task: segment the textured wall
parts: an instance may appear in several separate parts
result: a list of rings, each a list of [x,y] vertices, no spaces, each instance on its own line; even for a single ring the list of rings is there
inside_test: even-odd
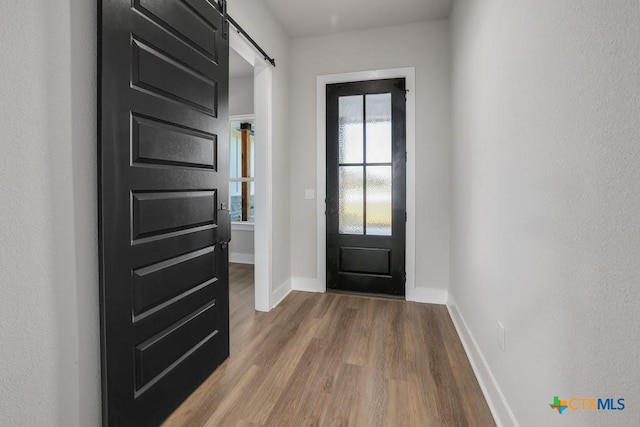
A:
[[[640,3],[636,0],[603,1],[599,0],[458,0],[453,11],[453,208],[450,292],[516,418],[522,426],[640,425],[640,174]],[[627,400],[627,410],[617,413],[554,413],[548,406],[554,397],[621,397]],[[502,321],[506,329],[506,352],[498,350],[496,321]]]
[[[316,101],[317,76],[321,75],[412,66],[416,68],[416,262],[416,286],[447,290],[449,279],[449,253],[450,109],[449,66],[449,30],[447,20],[338,34],[330,36],[292,40],[291,98],[291,161],[290,165],[292,276],[298,278],[316,278],[316,200],[304,200],[304,189],[316,188],[316,139]]]
[[[95,54],[96,36],[95,3],[82,0],[64,0],[53,2],[36,0],[28,2],[0,2],[0,43],[3,59],[0,63],[1,134],[0,151],[0,424],[10,426],[91,426],[100,424],[97,251],[96,136]]]

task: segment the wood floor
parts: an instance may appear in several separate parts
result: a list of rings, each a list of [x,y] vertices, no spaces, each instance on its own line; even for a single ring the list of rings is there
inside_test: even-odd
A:
[[[254,312],[253,266],[232,264],[230,269],[231,357],[166,421],[165,426],[490,426],[495,424],[445,307],[341,294],[318,294],[293,292],[277,307],[269,313]]]

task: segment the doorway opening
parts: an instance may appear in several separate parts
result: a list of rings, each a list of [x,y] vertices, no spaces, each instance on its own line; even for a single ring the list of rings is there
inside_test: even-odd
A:
[[[231,248],[233,252],[238,246],[240,233],[245,234],[244,239],[245,246],[250,246],[253,239],[253,259],[249,256],[240,261],[253,261],[254,267],[254,290],[255,310],[267,312],[271,310],[276,302],[272,295],[272,283],[271,276],[272,264],[271,245],[272,211],[271,174],[272,128],[272,66],[240,35],[234,32],[230,32],[229,44],[230,48],[230,57],[236,56],[236,60],[243,60],[254,70],[246,78],[246,82],[252,82],[253,88],[253,115],[241,114],[241,121],[252,123],[254,144],[253,197],[248,193],[248,199],[253,202],[252,216],[253,226],[239,222],[235,225],[236,241],[232,235]],[[246,237],[252,233],[254,238]],[[250,194],[251,185],[247,185]]]
[[[254,246],[255,200],[255,165],[256,159],[255,148],[254,83],[254,67],[232,49],[230,49],[229,60],[229,131],[230,175],[229,206],[232,226],[231,230],[232,236],[229,246],[229,262],[253,265],[255,257]]]

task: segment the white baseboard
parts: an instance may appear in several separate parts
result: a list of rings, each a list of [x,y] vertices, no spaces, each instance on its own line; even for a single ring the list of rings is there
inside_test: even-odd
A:
[[[229,262],[233,263],[248,264],[254,264],[254,254],[238,253],[229,253]]]
[[[291,284],[291,280],[288,280],[275,290],[272,294],[272,301],[274,301],[271,308],[273,309],[283,301],[289,294],[292,290]]]
[[[292,280],[292,289],[299,291],[312,292],[323,293],[327,291],[324,285],[319,283],[316,278],[309,278],[293,277]]]
[[[445,305],[448,299],[448,291],[443,289],[427,288],[416,287],[411,290],[411,292],[408,292],[406,296],[407,301],[422,303]]]
[[[423,303],[438,304],[443,305],[447,303],[448,293],[446,290],[427,288],[414,288],[411,293],[407,295],[407,301]],[[294,277],[292,279],[292,289],[298,291],[322,293],[326,292],[326,287],[315,278]]]
[[[466,323],[453,298],[449,295],[447,304],[447,308],[456,330],[459,336],[467,356],[495,421],[498,426],[513,426],[518,427],[519,425],[495,378],[481,350]]]

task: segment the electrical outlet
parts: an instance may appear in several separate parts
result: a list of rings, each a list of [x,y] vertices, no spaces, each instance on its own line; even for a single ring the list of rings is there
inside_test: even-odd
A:
[[[497,321],[497,329],[498,345],[500,349],[504,352],[505,350],[505,329],[501,322]]]

